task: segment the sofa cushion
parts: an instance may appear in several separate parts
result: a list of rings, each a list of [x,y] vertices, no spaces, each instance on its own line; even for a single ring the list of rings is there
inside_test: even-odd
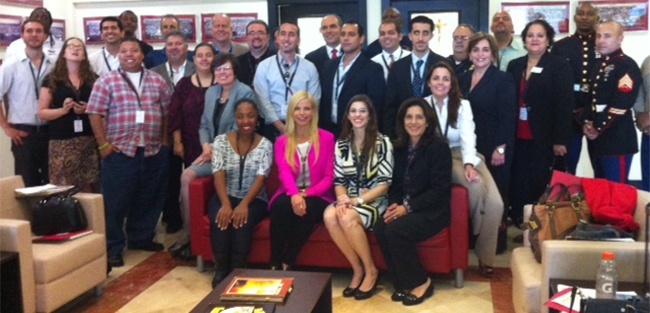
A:
[[[512,295],[515,312],[520,313],[526,312],[533,313],[537,313],[541,311],[540,305],[541,293],[541,273],[542,271],[541,264],[537,263],[530,247],[518,247],[513,250],[511,258],[512,286]]]
[[[91,234],[68,242],[54,243],[33,243],[34,273],[36,284],[46,284],[55,280],[89,263],[93,260],[102,257],[106,252],[105,240],[103,235],[95,234]]]

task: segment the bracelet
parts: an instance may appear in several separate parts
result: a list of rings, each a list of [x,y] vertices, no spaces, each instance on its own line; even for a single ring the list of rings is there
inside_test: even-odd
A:
[[[105,142],[105,143],[98,147],[98,151],[99,149],[100,151],[104,149],[110,145],[110,143],[109,142]]]

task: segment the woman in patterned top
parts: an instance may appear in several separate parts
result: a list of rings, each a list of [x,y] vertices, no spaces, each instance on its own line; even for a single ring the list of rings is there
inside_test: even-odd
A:
[[[374,293],[378,276],[378,272],[371,255],[365,229],[371,229],[378,217],[382,215],[387,205],[387,193],[391,182],[393,163],[393,149],[389,138],[379,133],[375,107],[367,95],[355,95],[349,102],[345,111],[347,116],[343,121],[342,132],[335,149],[335,190],[338,200],[329,206],[324,213],[324,221],[332,238],[352,266],[353,276],[350,286],[344,289],[343,296],[362,300],[370,298]]]
[[[209,203],[209,217],[215,222],[210,224],[211,243],[215,262],[215,275],[212,282],[213,288],[230,273],[231,269],[245,267],[255,227],[267,214],[267,196],[264,186],[265,177],[269,174],[272,164],[272,142],[255,133],[258,117],[258,110],[254,101],[250,99],[242,99],[235,104],[235,119],[237,130],[217,136],[213,142],[212,163],[216,194]]]

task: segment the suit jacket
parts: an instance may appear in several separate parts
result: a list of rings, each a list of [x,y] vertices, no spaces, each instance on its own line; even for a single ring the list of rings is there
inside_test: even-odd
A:
[[[255,95],[250,87],[236,80],[230,92],[229,96],[222,113],[217,130],[214,129],[214,115],[216,106],[216,102],[221,96],[223,91],[223,87],[219,85],[210,86],[205,94],[204,110],[201,118],[201,122],[199,128],[199,136],[201,143],[212,143],[216,136],[230,131],[236,129],[234,114],[234,106],[237,101],[245,98],[254,99]]]
[[[305,56],[305,58],[314,64],[320,76],[322,70],[324,66],[327,61],[331,60],[329,54],[328,56],[327,50],[325,45],[324,45],[319,48],[309,53]],[[339,51],[338,55],[341,55],[341,51]]]
[[[320,127],[336,134],[340,133],[344,111],[350,99],[354,96],[360,94],[365,94],[369,96],[372,101],[377,112],[377,116],[380,117],[382,110],[385,94],[385,84],[382,67],[369,59],[361,53],[356,60],[351,66],[344,77],[337,103],[337,123],[333,123],[331,119],[332,111],[332,102],[335,95],[335,89],[334,82],[341,58],[339,58],[326,62],[320,75],[320,82],[322,93],[319,109],[319,121]]]
[[[237,57],[244,54],[250,50],[248,46],[248,45],[232,42],[232,50],[231,54],[232,54],[236,57]]]
[[[393,174],[393,180],[388,193],[388,205],[395,203],[402,205],[407,194],[409,206],[414,213],[421,213],[440,229],[449,225],[450,219],[451,176],[452,170],[452,160],[450,146],[441,140],[433,140],[433,141],[419,145],[411,162],[408,159],[408,148],[396,148],[394,153],[395,159]],[[406,184],[408,176],[408,187]]]
[[[506,143],[508,153],[513,151],[517,118],[516,88],[512,76],[499,70],[496,66],[490,66],[475,87],[470,91],[472,77],[474,70],[467,71],[459,76],[459,81],[462,93],[465,99],[469,100],[474,117],[477,147],[477,151],[485,156],[486,162],[490,164],[492,153],[496,147]]]
[[[173,92],[175,86],[169,75],[168,70],[167,64],[166,62],[164,63],[159,65],[152,68],[151,70],[158,73],[159,74],[164,78],[167,84]],[[195,65],[192,61],[187,61],[183,77],[187,77],[190,76],[195,73],[196,69]]]
[[[319,151],[317,160],[315,150],[313,147],[309,150],[308,160],[310,175],[310,187],[305,190],[306,195],[319,197],[331,204],[335,200],[333,191],[334,175],[334,159],[335,139],[333,134],[322,129],[318,129],[319,137]],[[279,180],[282,182],[275,194],[269,202],[269,209],[277,197],[283,194],[290,196],[300,193],[296,182],[300,170],[298,152],[295,153],[295,160],[298,170],[294,171],[286,160],[285,155],[285,151],[287,144],[287,135],[282,135],[276,140],[274,148],[274,156],[278,169]]]
[[[572,73],[570,69],[570,65],[566,59],[549,53],[544,53],[536,67],[540,69],[541,73],[532,73],[526,83],[526,91],[523,95],[517,92],[517,104],[522,97],[528,108],[528,117],[535,144],[541,148],[549,148],[553,145],[568,145],[572,135],[571,126],[574,102]],[[527,69],[528,55],[510,61],[507,71],[514,79],[516,86],[520,86],[521,80]]]
[[[395,131],[394,131],[396,115],[400,105],[405,100],[412,97],[412,87],[411,70],[413,59],[412,54],[395,62],[389,72],[387,81],[386,96],[383,112],[383,133],[387,135],[391,138],[395,138]],[[445,58],[431,51],[430,50],[423,73],[426,73],[429,68],[438,62],[443,61],[448,63],[452,68],[456,67]],[[423,92],[423,97],[432,94],[425,81]]]

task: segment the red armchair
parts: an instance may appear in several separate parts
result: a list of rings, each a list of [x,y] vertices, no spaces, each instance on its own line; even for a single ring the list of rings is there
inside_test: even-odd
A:
[[[451,206],[452,210],[450,226],[437,235],[419,244],[418,250],[423,266],[428,272],[437,273],[449,273],[453,271],[455,280],[455,285],[458,289],[463,287],[463,272],[468,266],[469,203],[466,188],[453,184],[452,191]],[[204,260],[213,260],[213,256],[210,243],[208,210],[207,205],[215,193],[212,176],[195,180],[190,185],[190,207],[191,245],[193,254],[197,256],[197,266],[200,271],[204,271]],[[296,265],[338,268],[350,268],[349,264],[329,235],[325,225],[320,223],[296,259]],[[255,264],[268,264],[270,260],[270,238],[269,231],[270,221],[267,217],[256,227],[248,262]],[[379,269],[387,269],[373,233],[368,232],[372,256]],[[269,195],[273,194],[277,188],[277,170],[275,166],[265,184]]]

